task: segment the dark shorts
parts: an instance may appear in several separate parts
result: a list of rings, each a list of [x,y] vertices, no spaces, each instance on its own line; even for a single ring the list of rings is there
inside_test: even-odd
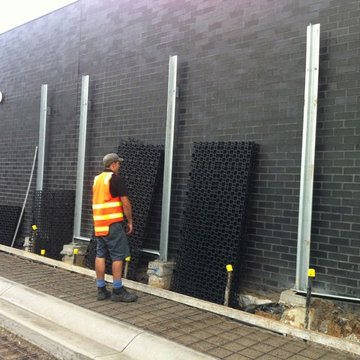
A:
[[[130,256],[130,253],[127,239],[122,222],[118,222],[110,225],[109,234],[105,236],[96,237],[97,243],[97,258],[106,258],[108,254],[109,254],[112,261],[124,260],[126,257]]]

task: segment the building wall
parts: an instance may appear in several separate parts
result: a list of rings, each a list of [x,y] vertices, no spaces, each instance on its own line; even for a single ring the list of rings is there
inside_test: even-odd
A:
[[[179,97],[177,102],[170,237],[170,254],[175,255],[178,245],[193,143],[197,141],[255,141],[260,147],[250,205],[244,284],[268,290],[277,290],[294,286],[295,278],[305,65],[306,27],[309,23],[321,23],[321,46],[311,263],[318,271],[315,289],[331,294],[360,297],[360,201],[359,90],[360,6],[358,1],[312,0],[201,0],[193,1],[163,0],[124,0],[118,1],[80,0],[75,3],[8,32],[0,35],[0,86],[7,99],[0,107],[0,201],[5,204],[22,205],[32,164],[33,152],[38,140],[40,89],[41,82],[49,84],[49,104],[53,111],[48,120],[47,147],[44,186],[49,189],[75,189],[81,75],[89,74],[91,107],[88,124],[82,236],[91,237],[91,179],[101,168],[101,159],[104,153],[116,150],[121,138],[134,138],[148,143],[164,144],[165,132],[168,62],[169,55],[178,55],[178,73]],[[226,220],[219,215],[219,226],[226,226]],[[28,205],[25,218],[32,216]]]

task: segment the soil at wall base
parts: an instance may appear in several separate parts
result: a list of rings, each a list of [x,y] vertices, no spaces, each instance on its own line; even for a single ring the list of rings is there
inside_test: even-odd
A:
[[[350,303],[345,301],[322,299],[324,298],[313,297],[311,301],[311,307],[313,315],[310,325],[311,330],[326,334],[332,336],[346,339],[360,344],[360,303]],[[241,293],[254,296],[261,299],[266,299],[270,300],[274,303],[278,303],[280,297],[280,293],[270,292],[265,292],[260,290],[248,289]],[[279,321],[286,322],[286,316],[265,311],[262,309],[254,312],[256,314],[265,317],[274,319]]]

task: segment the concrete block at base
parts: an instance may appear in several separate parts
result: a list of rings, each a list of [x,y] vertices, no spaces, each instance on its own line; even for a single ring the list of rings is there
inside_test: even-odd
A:
[[[84,266],[84,255],[77,255],[75,261],[74,260],[74,255],[68,256],[70,255],[65,255],[62,257],[62,261],[66,263],[71,265]]]
[[[294,291],[290,290],[286,290],[282,292],[280,296],[279,303],[282,303],[286,305],[291,306],[305,307],[306,303],[306,297],[301,295],[296,294]]]
[[[172,276],[172,274],[168,274],[170,275],[161,276],[153,275],[149,275],[148,284],[149,285],[159,288],[169,290],[170,288]]]
[[[87,245],[75,243],[72,243],[64,245],[62,251],[59,253],[62,255],[72,256],[74,253],[74,249],[78,249],[78,256],[85,256],[87,249]]]
[[[74,243],[70,243],[63,246],[63,248],[60,254],[63,255],[62,261],[68,264],[73,264],[79,266],[84,266],[84,259],[87,249],[87,245],[83,244]],[[78,253],[75,257],[74,252],[75,248],[76,249],[78,250]]]
[[[306,308],[304,307],[294,307],[296,308],[292,308],[285,310],[280,320],[286,324],[300,328],[304,328],[305,318]],[[310,308],[309,315],[309,329],[314,315],[314,309]]]
[[[175,265],[175,261],[168,261],[156,260],[154,261],[150,261],[148,265],[148,272],[147,270],[148,275],[155,275],[160,276],[169,275],[173,273]]]
[[[175,262],[173,261],[166,261],[156,260],[148,263],[148,272],[147,270],[148,275],[153,275],[162,276],[172,274],[175,266]]]

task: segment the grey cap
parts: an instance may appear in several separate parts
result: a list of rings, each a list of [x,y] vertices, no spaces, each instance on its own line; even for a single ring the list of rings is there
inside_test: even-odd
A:
[[[119,162],[125,161],[124,160],[124,159],[119,157],[116,153],[110,153],[106,155],[105,155],[103,159],[103,163],[106,168],[110,166],[112,163],[120,161]]]

